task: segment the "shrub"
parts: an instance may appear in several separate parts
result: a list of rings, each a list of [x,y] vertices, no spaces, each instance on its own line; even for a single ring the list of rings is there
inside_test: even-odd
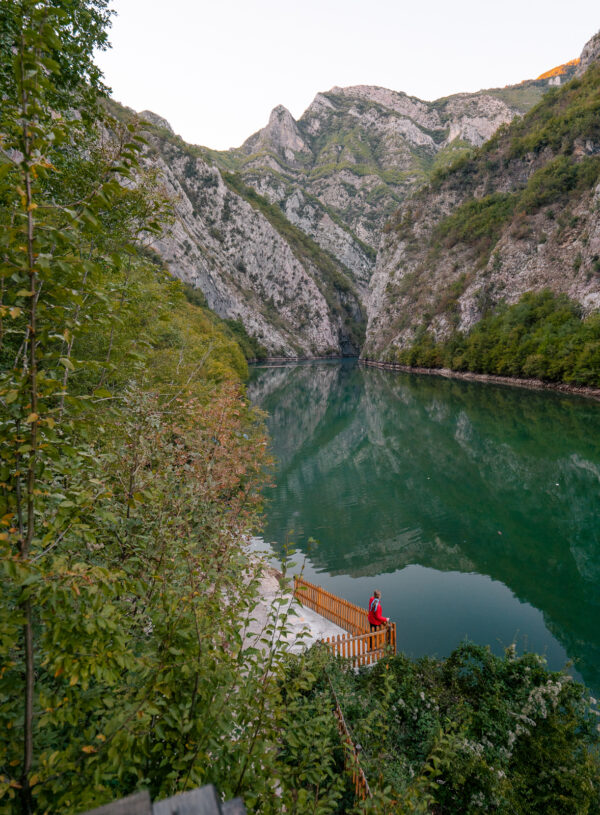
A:
[[[399,361],[413,366],[438,367],[445,365],[453,369],[508,376],[525,376],[553,382],[571,382],[575,384],[596,387],[600,386],[600,316],[596,313],[584,319],[579,305],[564,295],[545,291],[525,293],[517,304],[510,306],[502,305],[493,313],[487,315],[466,334],[457,331],[445,342],[436,344],[428,332],[419,333],[411,347],[399,352]]]
[[[464,642],[445,661],[427,657],[413,661],[402,655],[387,658],[357,674],[340,661],[324,667],[312,662],[318,678],[308,698],[315,700],[327,685],[329,674],[354,741],[361,744],[360,761],[375,796],[385,793],[397,804],[377,811],[456,813],[493,812],[522,815],[596,812],[600,790],[599,735],[588,692],[564,673],[547,671],[542,658],[534,654],[516,655],[512,647],[500,658],[486,647]]]
[[[511,218],[515,208],[516,198],[513,194],[496,193],[480,199],[470,199],[457,208],[454,212],[439,223],[435,231],[434,239],[441,240],[448,249],[460,242],[471,244],[481,242],[489,249],[497,239],[505,222]]]

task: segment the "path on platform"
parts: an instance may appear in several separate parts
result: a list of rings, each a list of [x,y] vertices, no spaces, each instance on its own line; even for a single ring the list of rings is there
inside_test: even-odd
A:
[[[288,590],[284,595],[285,603],[281,607],[280,615],[285,613],[286,608],[290,610],[286,623],[286,634],[279,637],[279,647],[283,647],[292,652],[297,653],[324,638],[348,634],[344,629],[331,622],[310,609],[304,607],[292,597],[292,591]],[[278,571],[273,568],[266,566],[260,581],[260,601],[253,614],[256,619],[251,623],[249,631],[246,637],[246,645],[258,646],[257,640],[267,624],[270,614],[275,606],[276,600],[282,597]]]

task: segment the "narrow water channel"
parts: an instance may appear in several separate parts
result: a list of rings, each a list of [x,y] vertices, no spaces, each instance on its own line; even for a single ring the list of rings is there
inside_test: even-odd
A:
[[[497,653],[510,644],[544,654],[551,669],[573,662],[572,672],[598,694],[600,684],[600,403],[557,394],[361,368],[354,360],[254,369],[249,387],[251,400],[269,413],[268,424],[277,465],[274,488],[269,491],[265,539],[279,555],[289,540],[296,544],[307,578],[364,607],[373,588],[381,588],[383,613],[398,622],[398,648],[410,655],[447,655],[463,638],[490,645]]]

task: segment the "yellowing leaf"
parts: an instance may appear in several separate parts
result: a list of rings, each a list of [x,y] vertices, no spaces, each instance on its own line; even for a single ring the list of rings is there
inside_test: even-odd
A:
[[[34,412],[32,412],[28,417],[26,421],[26,423],[32,423],[37,422],[38,418],[38,414]]]
[[[82,751],[88,754],[94,753],[97,752],[96,748],[91,745],[87,745],[82,747]]]
[[[10,316],[14,319],[19,316],[22,312],[22,310],[18,307],[14,307],[10,309]]]
[[[103,742],[107,739],[106,738],[103,734],[99,733],[96,737],[98,740]]]

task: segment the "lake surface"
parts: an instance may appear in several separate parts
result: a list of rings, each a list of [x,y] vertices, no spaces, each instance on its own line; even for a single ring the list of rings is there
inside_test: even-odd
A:
[[[397,622],[398,648],[410,655],[446,655],[465,638],[491,646],[498,654],[510,644],[545,654],[551,669],[573,661],[572,673],[598,694],[600,687],[600,403],[557,394],[364,368],[351,360],[254,369],[249,386],[251,400],[269,413],[268,424],[277,465],[274,488],[269,490],[265,539],[279,555],[290,540],[305,557],[304,577],[364,607],[374,588],[381,588],[383,613]]]

